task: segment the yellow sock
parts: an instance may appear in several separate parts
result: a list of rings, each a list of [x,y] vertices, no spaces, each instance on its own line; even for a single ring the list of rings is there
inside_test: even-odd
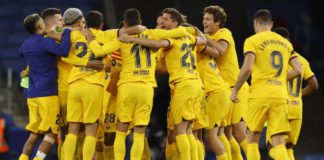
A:
[[[76,144],[76,147],[74,155],[74,160],[83,160],[83,148],[85,140],[85,133],[83,130],[78,136]]]
[[[29,156],[25,154],[21,154],[19,158],[19,160],[29,160]]]
[[[189,134],[191,135],[188,135],[188,139],[190,144],[190,146],[191,160],[198,160],[198,149],[197,142],[193,134]]]
[[[294,154],[294,150],[292,149],[287,149],[288,155],[290,160],[295,160]]]
[[[170,144],[168,143],[166,146],[166,160],[170,160],[179,159],[179,157],[177,147],[175,142]]]
[[[115,159],[114,156],[114,150],[113,146],[104,146],[104,159],[107,160],[114,160]]]
[[[228,158],[227,153],[225,151],[222,155],[218,156],[217,155],[217,160],[227,160]]]
[[[241,147],[245,155],[247,155],[247,139],[245,138],[240,144]]]
[[[204,160],[205,158],[205,151],[203,143],[199,140],[197,138],[198,150],[198,156],[199,160]]]
[[[126,141],[127,132],[124,132],[116,131],[116,135],[114,143],[114,152],[115,160],[124,160],[124,159],[126,152],[125,139]]]
[[[250,160],[260,160],[260,155],[259,151],[258,144],[254,143],[250,144],[248,144],[247,149],[247,159]]]
[[[181,134],[176,136],[176,143],[180,156],[179,160],[188,160],[192,159],[190,157],[190,142],[189,142],[187,134]]]
[[[285,160],[289,159],[288,156],[287,150],[285,146],[286,145],[276,145],[278,146],[274,147],[275,151],[275,160]]]
[[[229,142],[230,142],[231,150],[231,154],[233,159],[236,160],[243,160],[243,158],[241,154],[240,146],[239,145],[235,139],[236,138],[231,138]]]
[[[64,160],[72,160],[74,159],[74,155],[77,141],[77,136],[73,134],[68,134],[66,137],[64,144],[63,153],[64,151]]]
[[[63,142],[62,140],[59,140],[58,146],[57,150],[58,160],[63,160],[62,154]]]
[[[34,157],[33,160],[43,160],[43,159],[38,157]]]
[[[221,134],[223,135],[219,136],[219,138],[223,144],[226,150],[228,160],[232,160],[231,151],[231,147],[229,142],[226,136],[224,135],[226,134]]]
[[[95,152],[96,142],[96,137],[92,136],[86,136],[85,139],[83,149],[83,159],[86,160],[92,160],[93,156]]]
[[[165,150],[165,154],[166,160],[170,160],[172,156],[171,145],[172,144],[167,143],[166,146]]]
[[[269,156],[273,159],[275,158],[275,149],[273,148],[271,148],[269,152]]]
[[[144,141],[144,148],[141,160],[150,160],[151,159],[150,150],[149,144],[147,139],[145,136]]]
[[[144,133],[140,133],[134,132],[133,135],[133,142],[131,150],[131,160],[140,160],[142,156],[144,148],[144,140],[145,135]]]
[[[100,152],[96,151],[96,160],[104,160],[104,152]]]

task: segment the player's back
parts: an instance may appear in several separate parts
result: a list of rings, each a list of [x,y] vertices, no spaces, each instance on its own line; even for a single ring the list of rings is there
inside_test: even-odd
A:
[[[156,87],[155,73],[156,63],[156,52],[154,52],[149,48],[138,44],[132,43],[122,43],[120,49],[121,56],[122,60],[122,67],[119,79],[118,85],[119,85],[126,82],[140,82],[148,84],[154,86],[152,87]],[[154,31],[146,29],[141,33],[133,36],[150,39],[154,39],[155,35]]]
[[[95,84],[103,85],[104,81],[104,76],[105,76],[103,71],[98,71],[91,68],[83,67],[73,66],[69,78],[69,83],[73,83],[74,81],[82,79],[85,80],[90,83]],[[85,36],[79,31],[74,31],[72,32],[71,33],[71,46],[70,53],[68,54],[72,54],[76,55],[80,58],[90,60],[95,58],[94,53],[93,55],[90,49],[89,49],[87,40]]]
[[[244,48],[244,53],[245,55],[250,53],[255,54],[255,58],[252,70],[252,77],[250,91],[250,98],[263,98],[267,97],[274,98],[287,98],[286,79],[286,72],[288,65],[289,59],[294,56],[292,46],[290,42],[279,35],[270,31],[258,33],[250,37],[245,41]]]
[[[196,79],[197,77],[196,65],[197,65],[196,57],[196,53],[192,51],[192,48],[195,43],[196,40],[194,36],[188,34],[187,36],[184,36],[180,38],[171,39],[167,39],[170,41],[171,48],[163,50],[166,52],[165,58],[166,66],[170,76],[169,79],[169,83],[174,83],[179,82],[183,80],[190,79]]]

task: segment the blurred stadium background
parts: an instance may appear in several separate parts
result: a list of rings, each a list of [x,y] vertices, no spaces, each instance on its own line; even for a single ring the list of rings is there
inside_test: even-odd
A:
[[[76,7],[81,9],[85,15],[88,10],[98,10],[104,13],[105,21],[105,29],[116,28],[122,19],[124,10],[133,7],[137,8],[141,11],[143,24],[150,28],[154,28],[157,14],[165,7],[174,7],[187,16],[190,23],[197,26],[202,29],[202,8],[211,5],[219,5],[223,7],[228,15],[227,26],[233,33],[240,62],[242,65],[242,48],[245,38],[253,34],[252,18],[255,11],[262,8],[267,8],[273,13],[274,27],[283,26],[288,28],[291,33],[291,38],[296,51],[300,53],[309,60],[313,71],[315,72],[320,84],[320,90],[314,94],[304,98],[304,113],[303,126],[300,137],[299,143],[296,149],[297,159],[310,160],[320,160],[324,159],[324,128],[324,105],[322,84],[324,80],[324,57],[324,10],[322,9],[321,2],[316,0],[243,0],[240,1],[234,0],[121,0],[0,0],[0,117],[4,117],[7,120],[5,137],[10,147],[10,152],[5,154],[0,154],[0,159],[10,160],[16,159],[28,135],[23,129],[28,121],[28,111],[22,90],[19,86],[20,81],[19,76],[20,71],[25,68],[25,62],[18,54],[18,50],[22,42],[28,35],[23,26],[23,18],[29,14],[34,13],[39,13],[44,9],[48,7],[54,7],[59,8],[63,11],[70,7]],[[166,133],[166,117],[167,107],[169,103],[169,91],[167,77],[163,76],[158,76],[159,87],[156,91],[149,133],[149,142],[151,147],[153,159],[162,159],[163,150]],[[48,159],[57,159],[54,149]]]

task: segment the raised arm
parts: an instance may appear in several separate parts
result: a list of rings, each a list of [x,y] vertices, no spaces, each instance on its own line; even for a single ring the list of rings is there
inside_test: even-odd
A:
[[[126,33],[127,34],[131,35],[138,34],[142,32],[146,29],[148,29],[144,26],[140,25],[135,25],[135,26],[124,28],[119,29],[118,32],[118,36],[119,36]]]
[[[219,54],[222,55],[227,51],[229,45],[227,41],[223,40],[214,41],[210,39],[208,39],[208,44],[213,48],[217,50],[218,50]]]
[[[69,29],[65,29],[62,35],[62,40],[61,44],[56,43],[55,40],[54,40],[50,38],[44,38],[42,42],[42,44],[48,52],[52,53],[56,55],[66,57],[68,56],[71,44],[70,36],[71,31]]]
[[[215,58],[219,57],[220,54],[218,50],[213,48],[208,45],[207,45],[203,52],[202,53],[206,54]]]
[[[138,38],[133,36],[131,36],[127,34],[124,34],[119,37],[119,39],[120,41],[125,42],[130,42],[142,45],[147,47],[156,49],[157,48],[166,48],[170,47],[170,43],[169,40],[155,40],[142,38]]]
[[[196,45],[206,45],[207,44],[207,40],[203,33],[196,27],[195,26],[196,34]]]

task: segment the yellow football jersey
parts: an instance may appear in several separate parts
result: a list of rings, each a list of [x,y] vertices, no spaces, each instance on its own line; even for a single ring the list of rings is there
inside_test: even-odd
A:
[[[229,86],[223,79],[220,72],[216,62],[215,58],[212,57],[203,53],[197,52],[198,71],[203,83],[204,87],[205,87],[205,91],[207,94],[211,92],[216,92],[221,90],[225,88],[229,88]]]
[[[297,117],[301,117],[302,111],[302,81],[305,80],[307,81],[310,78],[314,76],[314,73],[313,73],[307,60],[299,54],[297,52],[296,54],[302,66],[302,74],[295,78],[289,81],[288,82],[288,94],[289,100],[292,105],[296,105],[301,107],[290,107],[288,111],[289,111],[289,114],[294,115],[300,115]],[[292,69],[289,65],[288,70]]]
[[[98,42],[94,41],[90,43],[91,50],[98,56],[101,56],[109,54],[114,51],[120,50],[121,55],[123,63],[118,83],[118,85],[128,82],[142,82],[156,87],[155,73],[156,63],[156,52],[153,52],[150,48],[142,46],[138,44],[130,43],[125,43],[115,40],[104,44],[103,46],[99,46]],[[178,37],[186,34],[184,28],[178,27],[177,29],[166,31],[168,30],[156,29],[147,29],[143,31],[143,32],[139,34],[134,36],[142,38],[153,39],[160,40],[158,39]]]
[[[228,48],[225,54],[221,56],[217,57],[216,62],[218,65],[221,74],[223,78],[229,85],[234,86],[239,74],[239,68],[237,55],[235,47],[235,44],[231,31],[226,28],[222,28],[212,35],[206,35],[206,36],[214,41],[225,40],[228,44]]]
[[[87,59],[83,59],[75,55],[71,54],[70,54],[66,57],[58,57],[57,63],[58,73],[58,89],[61,90],[67,90],[68,88],[68,78],[73,66],[73,65],[80,66],[87,66],[88,61]]]
[[[104,78],[105,76],[104,71],[98,71],[91,68],[75,66],[73,66],[68,81],[69,84],[81,79],[85,80],[90,83],[95,84],[102,85],[103,87],[104,82]],[[68,54],[72,54],[77,56],[83,59],[87,60],[95,58],[91,51],[88,47],[88,43],[85,36],[79,31],[74,31],[72,32],[71,33],[71,46],[70,53]]]
[[[122,65],[122,61],[121,56],[119,52],[114,52],[110,55],[111,57],[111,66],[110,81],[108,85],[107,90],[111,95],[116,96],[117,96],[117,88],[118,90],[117,84],[119,79],[119,75],[121,70]]]
[[[255,54],[255,58],[252,70],[252,76],[250,90],[249,98],[288,98],[287,93],[286,72],[288,68],[290,58],[295,58],[296,54],[294,54],[292,44],[287,40],[276,33],[269,31],[257,33],[246,39],[244,45],[244,54]]]
[[[197,61],[195,53],[192,49],[196,42],[196,37],[190,34],[187,34],[187,35],[180,38],[172,39],[168,39],[170,43],[170,48],[164,50],[165,54],[165,60],[167,69],[169,73],[169,83],[172,84],[188,79],[196,79],[198,74],[196,69],[197,67]]]
[[[96,40],[100,43],[102,44],[107,43],[112,40],[117,38],[118,36],[118,30],[116,29],[114,29],[103,31],[90,28],[91,31],[95,37],[95,41]]]

